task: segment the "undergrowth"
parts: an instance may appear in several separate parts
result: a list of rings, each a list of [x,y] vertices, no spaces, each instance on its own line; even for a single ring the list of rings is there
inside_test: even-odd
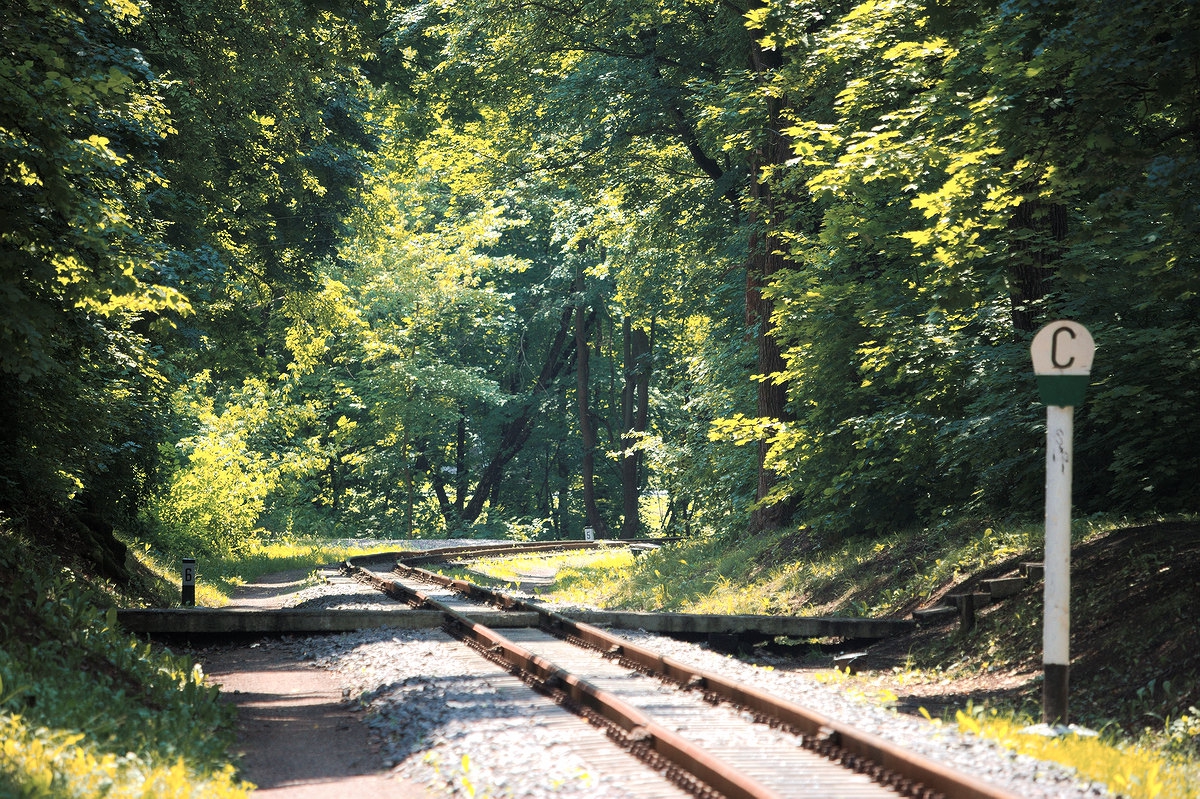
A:
[[[188,659],[151,646],[116,629],[116,611],[104,609],[105,600],[69,570],[45,565],[54,561],[6,529],[0,529],[0,716],[0,797],[245,797],[248,787],[237,782],[225,752],[232,739],[231,711],[218,701],[217,689],[205,685],[201,671]]]
[[[196,567],[196,605],[206,607],[218,607],[228,604],[231,594],[238,588],[266,574],[303,569],[313,572],[314,565],[338,563],[348,557],[398,549],[396,543],[382,544],[370,548],[350,547],[324,541],[314,537],[291,537],[284,539],[257,539],[247,544],[239,554],[198,556]],[[165,604],[178,605],[181,599],[179,558],[154,549],[150,544],[137,542],[132,547],[134,553],[160,580],[173,583],[172,593]],[[310,574],[310,581],[317,582],[316,574]]]
[[[1124,740],[1109,734],[1094,734],[1086,730],[1074,730],[1066,734],[1051,737],[1043,733],[1026,717],[968,704],[967,708],[955,711],[955,721],[960,731],[989,738],[1010,750],[1039,760],[1057,762],[1073,768],[1080,779],[1104,783],[1112,793],[1127,799],[1197,799],[1200,795],[1196,764],[1187,758],[1172,754],[1168,748]]]

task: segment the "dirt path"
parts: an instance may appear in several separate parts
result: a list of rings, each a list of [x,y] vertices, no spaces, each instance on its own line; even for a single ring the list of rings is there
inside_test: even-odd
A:
[[[238,707],[238,748],[242,758],[242,778],[259,786],[254,795],[279,799],[428,799],[433,796],[419,785],[394,777],[385,769],[370,744],[367,728],[342,700],[341,688],[334,675],[300,661],[294,647],[266,643],[214,646],[196,652],[211,683],[221,686],[222,698]],[[291,572],[265,577],[253,585],[244,586],[230,605],[234,607],[279,607],[288,594],[298,590],[309,572]]]
[[[289,596],[304,588],[311,570],[299,569],[262,576],[253,583],[248,583],[239,587],[231,597],[228,607],[235,608],[250,608],[273,609],[280,608]],[[321,570],[331,572],[333,567],[327,567]]]

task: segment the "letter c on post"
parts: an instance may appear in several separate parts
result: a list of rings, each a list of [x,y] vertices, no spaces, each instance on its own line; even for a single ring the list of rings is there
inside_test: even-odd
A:
[[[1059,336],[1064,333],[1068,334],[1072,340],[1077,337],[1075,332],[1070,326],[1063,326],[1054,330],[1051,345],[1051,363],[1054,368],[1061,369],[1068,368],[1074,364],[1076,358],[1072,355],[1066,362],[1059,362]]]

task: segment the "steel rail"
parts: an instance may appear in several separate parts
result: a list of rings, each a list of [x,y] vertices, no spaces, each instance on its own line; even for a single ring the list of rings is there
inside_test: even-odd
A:
[[[635,745],[648,746],[654,753],[692,775],[706,787],[730,799],[782,799],[778,793],[697,746],[679,734],[664,727],[642,712],[610,692],[599,688],[511,641],[492,629],[476,623],[434,598],[368,572],[359,571],[354,574],[392,597],[429,609],[436,609],[447,617],[447,632],[466,640],[490,658],[505,665],[537,687],[550,693],[560,693],[578,707],[585,708],[620,729],[626,745],[633,749]]]
[[[1020,799],[1016,794],[950,768],[846,724],[738,682],[690,666],[582,622],[578,622],[539,603],[518,599],[464,580],[449,578],[398,560],[393,572],[451,589],[471,599],[508,610],[533,612],[544,620],[540,626],[558,636],[568,638],[644,672],[752,712],[760,718],[792,730],[829,756],[850,761],[867,761],[873,765],[859,768],[890,773],[889,783],[917,790],[926,789],[953,799]],[[433,598],[360,569],[358,575],[396,598],[427,608],[438,608],[465,630],[481,627]],[[570,698],[630,731],[640,726],[628,717],[622,722],[609,715],[613,710],[591,704],[599,695],[582,692]],[[676,757],[690,758],[691,743],[672,749],[665,741],[660,754],[690,770],[691,764]],[[731,784],[724,789],[713,787],[735,797],[773,796],[773,793],[745,793]],[[724,781],[722,766],[709,765],[709,778]],[[498,646],[504,652],[524,650],[509,641],[508,646],[487,642],[488,649]],[[482,640],[501,636],[489,630]]]

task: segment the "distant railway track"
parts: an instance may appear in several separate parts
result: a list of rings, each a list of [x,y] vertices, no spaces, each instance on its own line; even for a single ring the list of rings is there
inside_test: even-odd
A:
[[[118,622],[130,632],[154,635],[211,635],[237,633],[288,634],[339,632],[377,627],[430,628],[444,623],[435,611],[399,609],[355,610],[299,609],[255,610],[244,608],[156,608],[118,610]],[[782,636],[799,639],[875,640],[907,633],[915,627],[913,620],[828,617],[667,613],[644,613],[620,611],[573,611],[574,621],[625,629],[636,629],[683,638],[706,639],[719,648],[729,649]],[[433,563],[465,563],[481,557],[608,548],[616,546],[655,546],[650,541],[592,542],[560,542],[451,547],[421,552],[386,552],[355,559],[355,563],[390,570],[394,565],[412,568]],[[497,611],[478,605],[470,612],[473,619],[494,626],[524,626],[536,622],[532,614],[510,610],[505,617],[497,617]],[[464,581],[463,590],[471,590]]]
[[[548,550],[554,545],[479,548],[459,547],[397,558],[389,571],[380,556],[345,563],[346,571],[385,594],[422,611],[441,614],[443,628],[494,663],[603,730],[609,738],[696,796],[738,799],[785,797],[865,797],[904,796],[958,799],[1015,799],[1015,795],[905,750],[878,737],[737,682],[692,667],[535,603],[435,573],[415,565]],[[532,616],[536,623],[527,628],[499,630],[474,620],[484,604],[489,611]],[[581,541],[565,548],[584,548]]]

